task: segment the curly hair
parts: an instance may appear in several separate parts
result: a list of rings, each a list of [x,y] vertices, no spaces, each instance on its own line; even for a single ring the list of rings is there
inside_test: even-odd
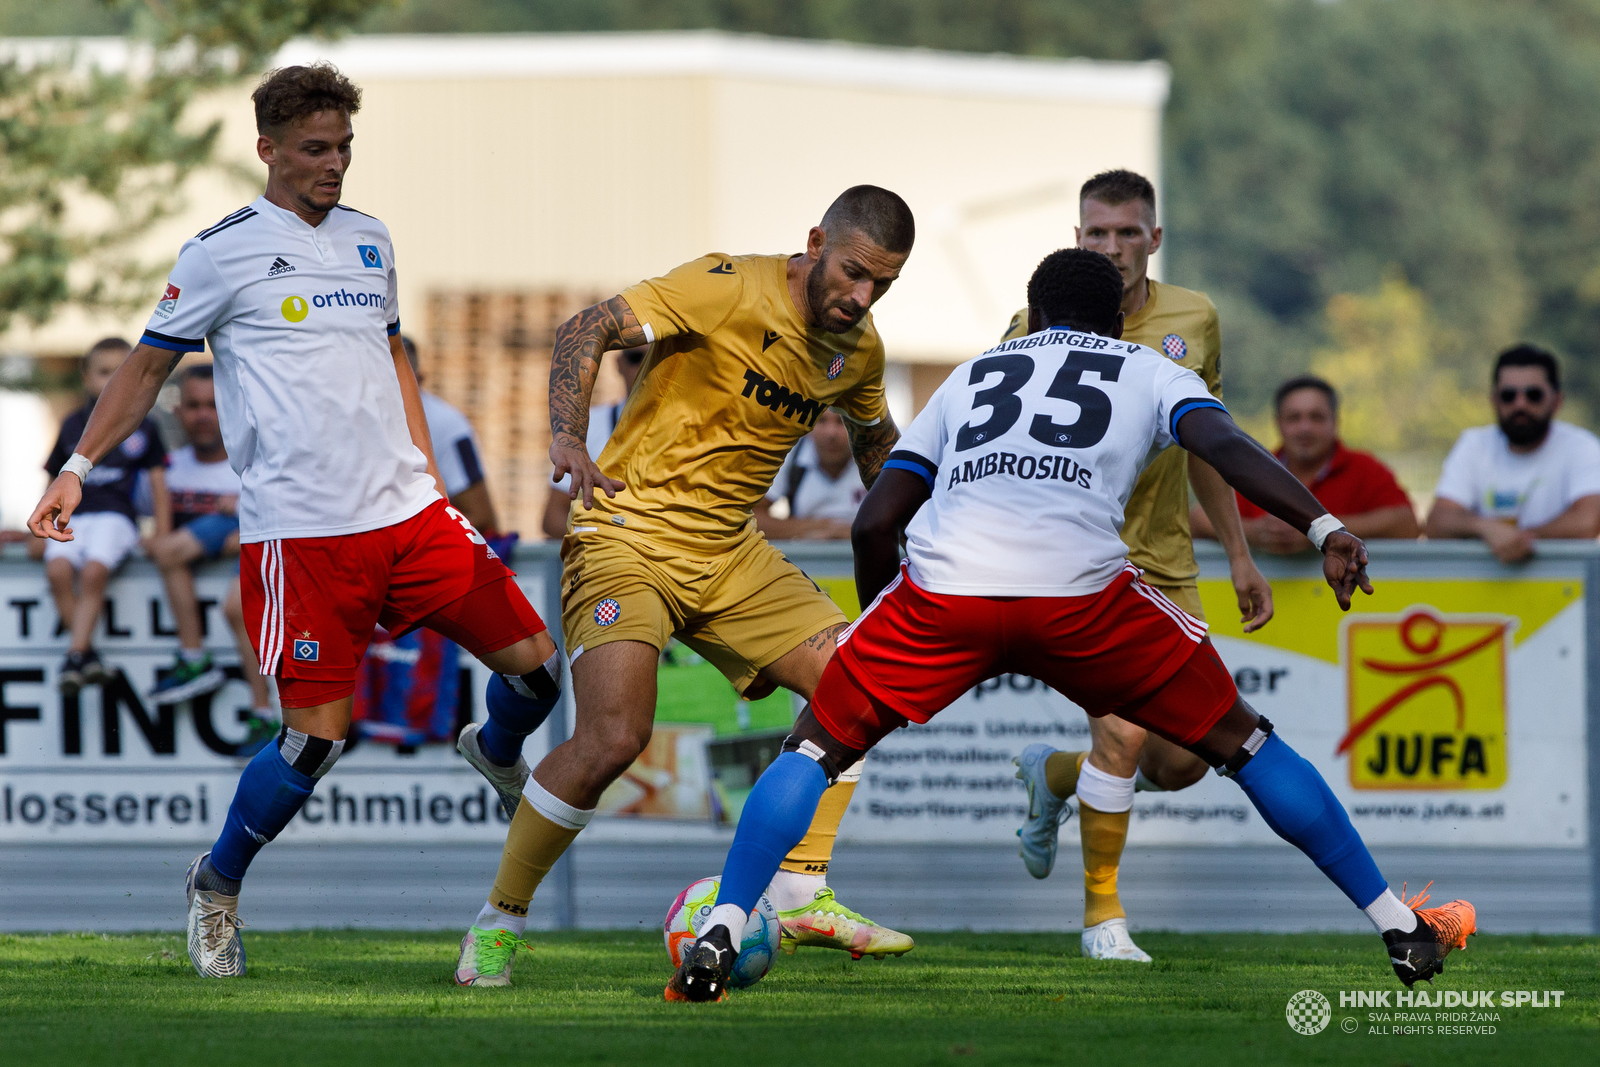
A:
[[[1046,325],[1072,325],[1098,333],[1105,333],[1113,327],[1121,307],[1123,284],[1121,274],[1109,258],[1100,253],[1080,248],[1068,248],[1052,252],[1043,259],[1028,282],[1027,293],[1029,306],[1039,310]]]
[[[340,111],[348,116],[359,112],[362,91],[331,64],[325,61],[308,66],[292,66],[275,69],[266,73],[252,95],[258,133],[273,137],[294,121],[322,111]]]

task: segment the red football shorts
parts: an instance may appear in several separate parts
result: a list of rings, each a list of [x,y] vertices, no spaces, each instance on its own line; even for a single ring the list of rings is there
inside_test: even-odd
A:
[[[264,675],[276,676],[283,707],[311,707],[349,696],[376,623],[395,636],[424,625],[480,657],[547,629],[502,561],[489,550],[482,537],[461,514],[441,499],[411,518],[384,528],[349,535],[277,540],[241,545],[240,579],[245,622]]]
[[[908,721],[924,723],[980,681],[1011,672],[1038,678],[1096,717],[1114,713],[1183,746],[1201,739],[1238,698],[1235,684],[1205,634],[1205,626],[1141,581],[1131,564],[1105,590],[1090,596],[1001,598],[937,594],[915,586],[903,566],[901,574],[841,637],[810,704],[817,719],[835,738],[863,751]]]

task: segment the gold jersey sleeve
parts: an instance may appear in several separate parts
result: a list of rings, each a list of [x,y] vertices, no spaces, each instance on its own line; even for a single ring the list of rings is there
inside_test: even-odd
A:
[[[711,559],[747,532],[755,503],[765,495],[785,457],[826,408],[834,407],[856,422],[870,424],[888,416],[883,377],[886,353],[869,314],[846,335],[807,328],[787,289],[787,256],[730,256],[713,253],[631,287],[621,294],[652,341],[639,378],[597,463],[626,486],[613,500],[597,496],[593,510],[574,504],[573,525],[607,524],[665,543],[691,559]]]
[[[1182,585],[1194,582],[1198,575],[1189,523],[1188,454],[1178,446],[1171,446],[1154,459],[1141,475],[1127,504],[1121,536],[1129,551],[1129,559],[1157,584]],[[1146,305],[1125,321],[1122,338],[1152,348],[1200,375],[1213,395],[1222,399],[1220,326],[1216,308],[1205,294],[1152,280]],[[1027,334],[1027,308],[1013,315],[1002,341]]]

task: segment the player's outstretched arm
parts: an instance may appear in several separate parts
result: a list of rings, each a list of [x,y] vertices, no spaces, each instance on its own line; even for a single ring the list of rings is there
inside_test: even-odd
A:
[[[1212,407],[1195,409],[1182,416],[1176,427],[1179,444],[1211,465],[1226,481],[1252,502],[1309,536],[1312,524],[1329,512],[1274,456],[1241,430],[1224,410]],[[1342,528],[1327,535],[1322,545],[1325,578],[1335,593],[1342,610],[1349,610],[1356,587],[1369,594],[1373,591],[1365,572],[1368,560],[1365,544]]]
[[[551,455],[555,479],[571,474],[570,495],[575,498],[582,494],[585,507],[592,507],[596,487],[612,498],[625,484],[604,475],[588,454],[586,444],[590,400],[602,357],[606,351],[644,346],[650,342],[627,302],[619,295],[585,309],[560,325],[556,331],[549,385],[549,405],[552,433]]]
[[[852,526],[852,542],[858,598],[863,607],[869,605],[898,574],[900,562],[899,533],[932,493],[925,479],[907,471],[892,468],[882,472],[858,510]]]
[[[117,369],[103,390],[74,451],[96,463],[137,429],[153,406],[161,386],[181,358],[181,354],[140,342]],[[70,518],[82,499],[82,483],[79,475],[64,470],[54,479],[28,520],[28,528],[37,537],[65,541],[72,540]]]

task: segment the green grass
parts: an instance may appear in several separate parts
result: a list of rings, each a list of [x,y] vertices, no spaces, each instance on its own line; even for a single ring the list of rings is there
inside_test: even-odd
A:
[[[1499,1008],[1496,1035],[1395,1037],[1342,1033],[1341,1020],[1367,1013],[1338,1009],[1339,989],[1397,989],[1374,936],[1141,934],[1140,941],[1159,959],[1152,967],[1079,959],[1076,935],[927,934],[904,960],[850,962],[838,954],[811,949],[781,960],[765,981],[721,1005],[674,1005],[660,1000],[667,960],[659,937],[633,932],[535,935],[536,951],[520,957],[512,990],[465,990],[450,984],[456,941],[441,934],[337,932],[247,933],[250,973],[244,980],[205,982],[194,976],[177,935],[0,935],[0,1060],[17,1065],[187,1063],[298,1065],[320,1063],[427,1064],[790,1064],[883,1067],[902,1064],[1319,1064],[1593,1064],[1600,1045],[1600,938],[1480,936],[1435,984],[1437,989],[1565,989],[1561,1008]],[[1300,989],[1316,989],[1334,1001],[1334,1023],[1318,1036],[1300,1037],[1285,1024],[1286,999]]]

